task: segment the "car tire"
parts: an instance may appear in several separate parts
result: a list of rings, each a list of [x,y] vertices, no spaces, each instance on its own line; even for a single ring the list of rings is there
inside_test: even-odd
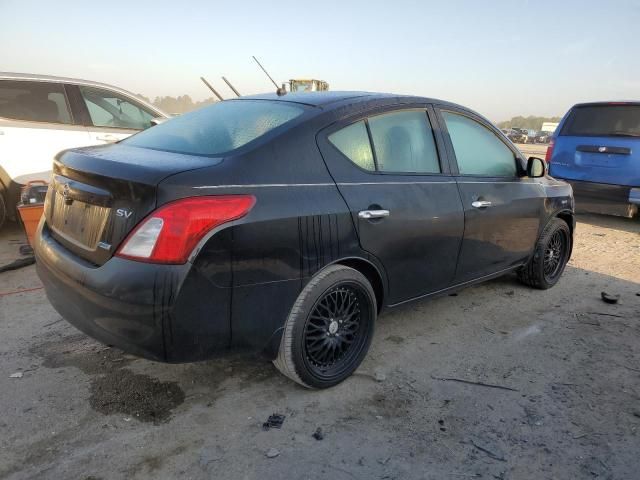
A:
[[[372,340],[377,313],[377,305],[374,290],[366,277],[356,270],[342,265],[332,265],[317,273],[300,293],[286,321],[277,358],[273,362],[280,372],[304,387],[321,389],[331,387],[341,382],[352,374],[358,367],[366,355]]]
[[[0,192],[0,230],[1,230],[6,222],[8,216],[7,203],[3,192],[1,190]]]
[[[531,287],[539,289],[549,289],[557,283],[563,272],[570,256],[572,239],[570,229],[567,223],[558,218],[553,218],[545,227],[535,246],[534,252],[528,263],[518,271],[518,276],[521,282]]]

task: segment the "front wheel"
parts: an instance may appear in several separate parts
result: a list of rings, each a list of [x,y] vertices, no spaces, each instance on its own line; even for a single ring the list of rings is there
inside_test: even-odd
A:
[[[290,313],[285,325],[278,356],[273,362],[280,372],[296,382],[308,388],[327,388],[340,383],[356,370],[364,358],[372,340],[377,311],[375,294],[369,282],[360,272],[342,265],[334,265],[326,268],[314,276],[299,295]]]
[[[527,264],[518,271],[519,279],[525,284],[538,289],[547,289],[553,287],[559,280],[568,261],[571,249],[571,232],[567,223],[558,218],[554,218],[546,226],[537,242],[533,255]]]

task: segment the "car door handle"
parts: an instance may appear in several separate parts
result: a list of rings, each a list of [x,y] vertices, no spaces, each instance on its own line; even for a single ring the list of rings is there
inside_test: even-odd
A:
[[[473,202],[472,203],[471,205],[475,208],[484,208],[491,207],[493,202],[487,201],[478,200]]]
[[[109,134],[101,136],[96,136],[96,140],[101,141],[110,142],[114,142],[118,140],[118,138],[112,135],[107,135]]]
[[[358,217],[362,219],[367,219],[382,218],[387,217],[391,214],[389,210],[384,210],[380,209],[382,210],[365,210],[361,211],[358,213]]]

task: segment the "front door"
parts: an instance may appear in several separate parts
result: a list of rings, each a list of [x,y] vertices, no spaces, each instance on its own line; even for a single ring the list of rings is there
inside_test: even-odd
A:
[[[455,176],[463,205],[465,218],[465,232],[455,279],[457,284],[495,273],[523,263],[531,253],[538,236],[544,205],[544,191],[538,180],[524,177],[524,161],[516,151],[504,141],[499,131],[481,119],[467,112],[453,109],[439,109],[440,119],[446,130],[445,138],[451,155],[456,161],[458,172]]]
[[[389,285],[389,304],[397,303],[448,287],[452,282],[463,230],[463,212],[455,181],[449,174],[446,166],[442,166],[438,152],[438,143],[442,149],[441,138],[434,134],[426,107],[380,112],[368,117],[341,122],[319,135],[318,142],[326,162],[351,212],[358,231],[362,248],[376,257],[385,268]]]
[[[84,86],[79,86],[79,91],[82,99],[81,106],[86,108],[90,121],[88,126],[89,134],[96,144],[116,142],[142,130],[152,126],[151,121],[156,115],[132,99],[123,95],[106,89]]]

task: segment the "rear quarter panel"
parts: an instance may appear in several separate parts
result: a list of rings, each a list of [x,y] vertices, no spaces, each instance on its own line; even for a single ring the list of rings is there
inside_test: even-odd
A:
[[[212,252],[213,239],[204,244],[194,260],[194,266],[214,283],[223,278],[224,287],[229,289],[230,307],[231,348],[259,351],[269,348],[268,357],[275,355],[279,341],[279,333],[297,296],[312,276],[327,265],[343,259],[356,257],[368,259],[368,255],[361,251],[350,213],[323,161],[315,143],[316,126],[312,123],[297,127],[271,142],[244,155],[225,158],[221,164],[172,176],[160,184],[158,192],[158,205],[182,197],[202,195],[249,194],[256,196],[256,204],[246,216],[227,226],[231,246],[228,258],[219,255],[213,264],[207,260]],[[199,295],[206,295],[206,282]],[[222,273],[228,269],[228,276]]]

